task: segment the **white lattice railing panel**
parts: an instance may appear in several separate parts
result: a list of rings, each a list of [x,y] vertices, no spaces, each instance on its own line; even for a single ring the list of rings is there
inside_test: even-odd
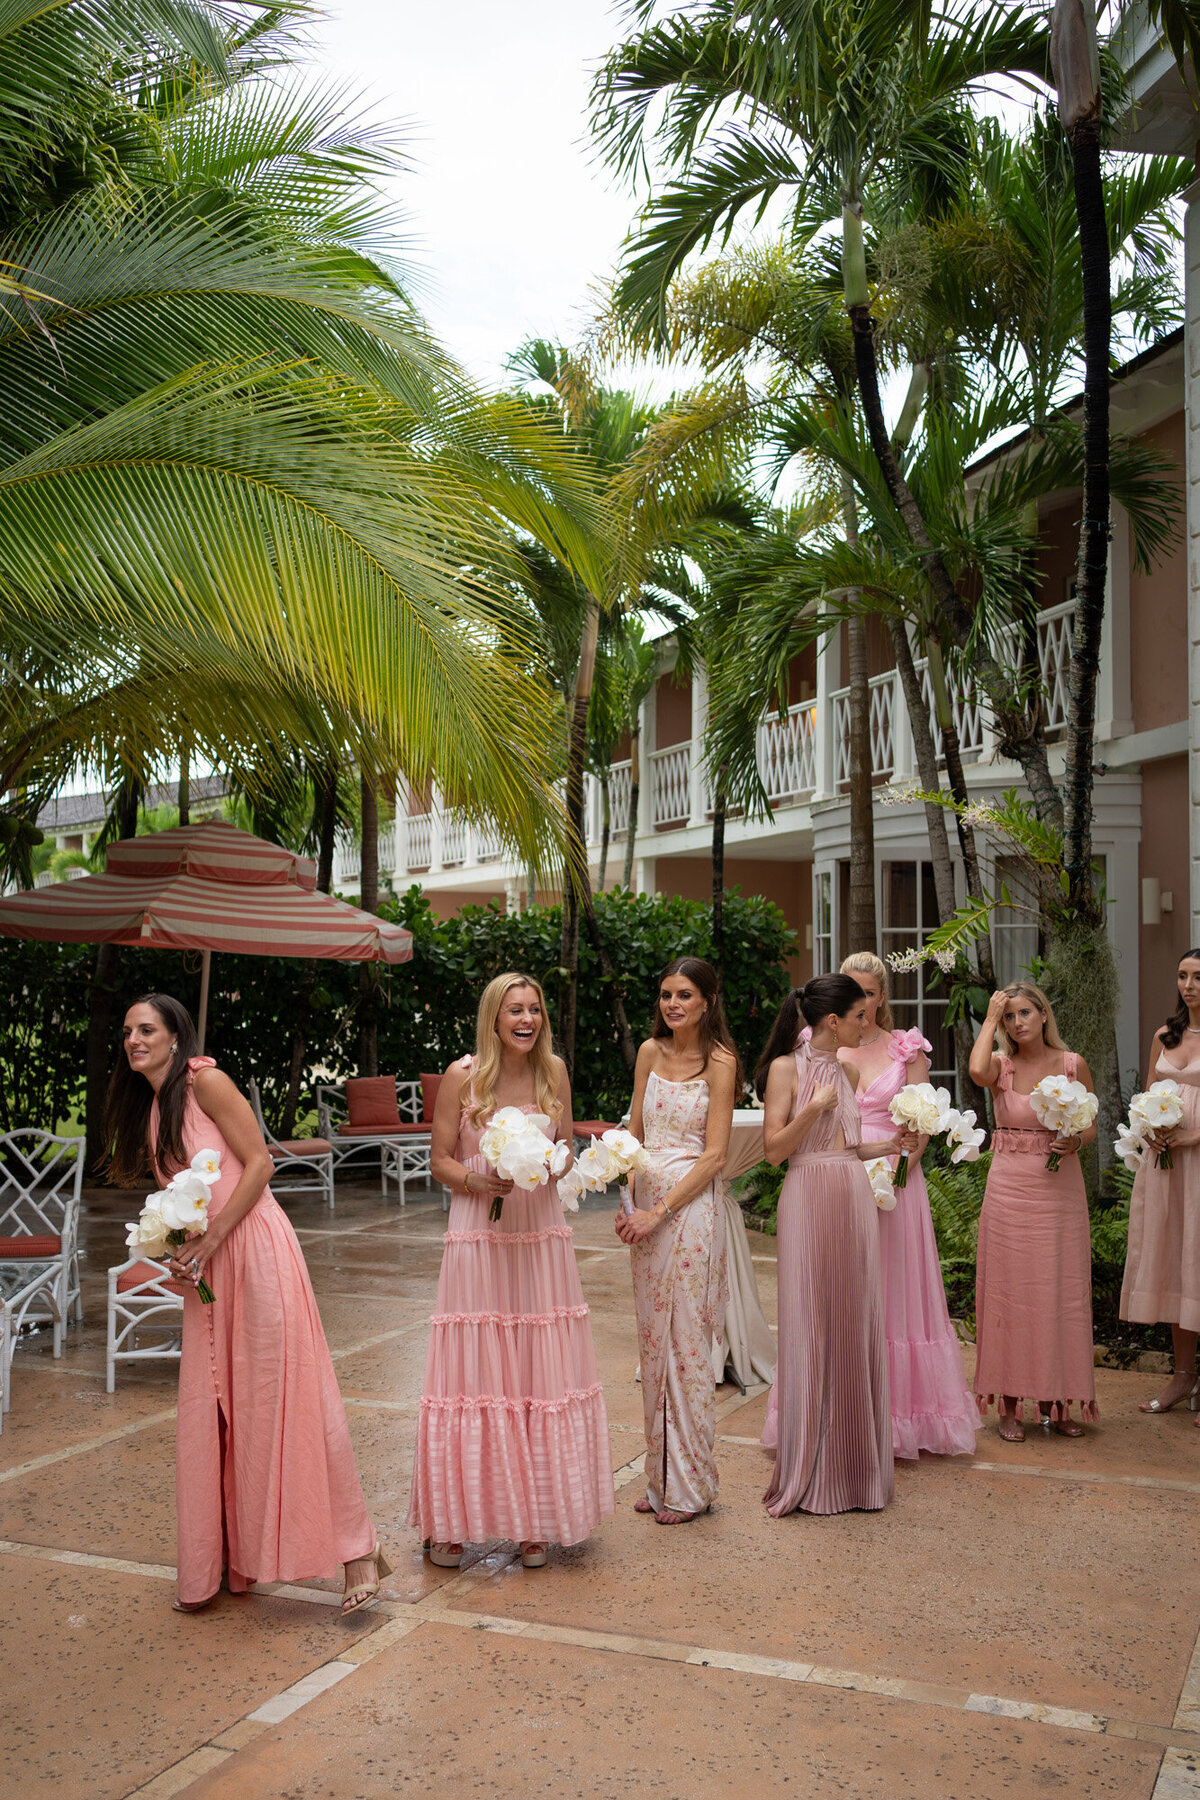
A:
[[[652,787],[652,815],[654,826],[685,823],[690,815],[690,785],[691,741],[655,752],[649,758]]]
[[[404,821],[405,849],[404,863],[407,871],[428,868],[431,861],[431,816],[427,813],[408,815]]]
[[[758,727],[757,757],[759,774],[769,798],[774,801],[811,791],[816,786],[816,706],[810,702],[794,706],[782,717],[770,714]]]
[[[1075,602],[1069,601],[1039,613],[1037,628],[1040,673],[1045,691],[1045,727],[1047,731],[1065,727],[1068,718],[1070,666]]]
[[[895,761],[893,723],[895,676],[890,672],[871,678],[869,685],[869,729],[871,752],[872,776],[891,776]],[[850,701],[849,689],[836,690],[831,697],[834,708],[835,781],[839,785],[849,783],[851,763]]]
[[[442,861],[444,866],[457,866],[465,862],[467,855],[467,820],[464,814],[456,812],[443,814],[442,825],[443,840],[442,847]]]
[[[977,759],[983,752],[984,715],[977,693],[973,686],[965,688],[958,677],[947,676],[947,685],[953,718],[958,735],[961,755],[967,760]],[[927,662],[923,660],[916,665],[921,677],[922,691],[928,711],[936,755],[940,761],[944,754],[941,728],[937,718],[932,682]]]
[[[502,860],[505,854],[504,843],[498,827],[492,821],[485,821],[476,827],[476,855],[479,862],[492,862]]]
[[[626,833],[628,828],[631,787],[631,769],[629,761],[611,765],[609,776],[610,829],[613,836]]]

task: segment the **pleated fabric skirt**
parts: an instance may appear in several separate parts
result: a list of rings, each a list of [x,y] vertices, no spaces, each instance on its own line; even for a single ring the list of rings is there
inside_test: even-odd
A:
[[[1130,1207],[1127,1257],[1119,1314],[1126,1320],[1148,1323],[1169,1322],[1189,1331],[1200,1331],[1200,1149],[1200,1145],[1174,1149],[1172,1169],[1159,1167],[1149,1152],[1136,1176]],[[1183,1084],[1185,1130],[1200,1128],[1200,1089]]]
[[[793,1157],[783,1184],[778,1211],[779,1361],[775,1394],[777,1418],[776,1464],[764,1504],[774,1517],[797,1510],[820,1515],[856,1510],[881,1510],[894,1496],[894,1467],[876,1203],[862,1163],[850,1150]]]

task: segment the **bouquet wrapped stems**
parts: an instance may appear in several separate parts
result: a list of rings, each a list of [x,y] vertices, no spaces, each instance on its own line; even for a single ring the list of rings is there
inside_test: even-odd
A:
[[[893,1175],[892,1184],[894,1188],[904,1188],[907,1183],[909,1168],[909,1156],[906,1151],[899,1156]]]
[[[201,1275],[195,1287],[199,1298],[203,1304],[212,1304],[215,1300],[215,1294]],[[188,1242],[189,1234],[181,1230],[172,1230],[167,1234],[166,1243],[174,1248],[182,1247]]]

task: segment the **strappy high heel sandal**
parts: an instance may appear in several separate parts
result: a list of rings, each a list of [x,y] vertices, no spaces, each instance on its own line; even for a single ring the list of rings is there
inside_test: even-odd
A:
[[[423,1541],[422,1548],[432,1564],[437,1567],[453,1569],[461,1566],[463,1555],[463,1545],[454,1543],[435,1543],[430,1538]]]
[[[1200,1379],[1195,1378],[1193,1371],[1193,1384],[1190,1390],[1182,1392],[1173,1399],[1164,1403],[1157,1397],[1139,1403],[1139,1411],[1146,1414],[1160,1414],[1171,1410],[1182,1401],[1186,1400],[1189,1412],[1200,1412]]]
[[[347,1590],[342,1599],[341,1614],[346,1616],[364,1608],[374,1601],[378,1594],[381,1581],[393,1572],[389,1562],[377,1542],[366,1558],[351,1560],[371,1560],[374,1565],[375,1578],[372,1582],[360,1583]]]
[[[547,1549],[545,1544],[539,1541],[529,1541],[521,1544],[520,1549],[521,1559],[523,1567],[532,1569],[545,1567],[547,1562]]]

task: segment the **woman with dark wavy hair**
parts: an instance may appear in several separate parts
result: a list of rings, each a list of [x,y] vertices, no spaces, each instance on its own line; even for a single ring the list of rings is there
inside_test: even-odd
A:
[[[176,1438],[178,1611],[197,1611],[217,1597],[225,1566],[230,1593],[243,1593],[251,1583],[329,1576],[345,1565],[344,1614],[371,1602],[390,1567],[379,1549],[359,1484],[346,1419],[303,1256],[293,1229],[268,1188],[273,1163],[247,1100],[209,1057],[199,1056],[191,1016],[170,995],[148,994],[129,1007],[123,1026],[123,1055],[111,1078],[105,1119],[112,1180],[123,1187],[150,1180],[162,1187],[202,1151],[219,1156],[219,1175],[211,1189],[207,1230],[178,1247],[169,1259],[173,1276],[186,1285]],[[202,1274],[215,1298],[205,1305],[195,1291]]]
[[[1184,1118],[1179,1126],[1157,1132],[1152,1142],[1154,1152],[1170,1145],[1173,1167],[1162,1167],[1154,1153],[1146,1155],[1137,1174],[1131,1199],[1127,1256],[1119,1316],[1139,1323],[1170,1322],[1175,1372],[1160,1394],[1139,1404],[1143,1413],[1165,1412],[1186,1398],[1191,1411],[1200,1410],[1200,1384],[1197,1379],[1197,1344],[1200,1331],[1200,1041],[1193,1045],[1192,1038],[1200,1039],[1200,948],[1191,948],[1180,959],[1177,972],[1178,1005],[1165,1024],[1156,1031],[1150,1046],[1146,1085],[1169,1078],[1183,1091]]]
[[[864,1145],[855,1092],[861,1073],[851,1060],[838,1060],[842,1048],[852,1057],[861,1040],[868,1005],[862,989],[848,974],[820,975],[788,995],[756,1071],[755,1086],[764,1101],[763,1155],[775,1165],[788,1164],[778,1208],[779,1366],[775,1389],[776,1463],[764,1504],[776,1518],[796,1510],[817,1514],[883,1509],[894,1495],[894,1467],[876,1201],[863,1162],[914,1148],[918,1140],[902,1133]]]

